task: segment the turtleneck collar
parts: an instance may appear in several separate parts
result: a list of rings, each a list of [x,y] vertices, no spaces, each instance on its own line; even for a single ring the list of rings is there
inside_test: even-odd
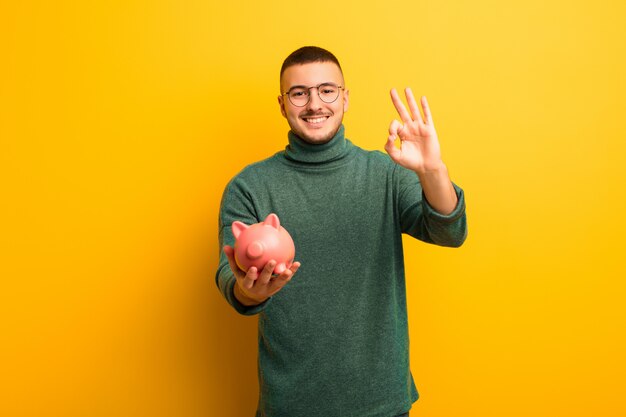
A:
[[[290,160],[298,162],[313,164],[321,164],[331,162],[343,158],[349,151],[349,142],[344,136],[344,128],[343,123],[331,140],[323,144],[311,144],[306,142],[290,130],[288,134],[289,145],[285,147],[285,157]]]

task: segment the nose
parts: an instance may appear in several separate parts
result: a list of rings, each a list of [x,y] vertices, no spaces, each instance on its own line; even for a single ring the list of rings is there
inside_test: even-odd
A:
[[[309,101],[307,104],[307,109],[312,110],[317,110],[321,108],[322,106],[322,101],[319,96],[319,92],[317,88],[318,87],[311,87],[309,90]]]

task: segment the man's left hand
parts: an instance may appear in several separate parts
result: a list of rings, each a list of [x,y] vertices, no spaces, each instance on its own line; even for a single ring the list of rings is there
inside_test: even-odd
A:
[[[419,174],[423,174],[441,169],[443,165],[438,138],[433,122],[431,113],[425,96],[420,97],[424,115],[423,119],[417,103],[410,88],[406,88],[405,92],[410,113],[403,104],[396,89],[391,90],[392,101],[402,121],[394,120],[390,125],[388,138],[385,149],[392,159],[401,166],[413,170]],[[401,142],[399,150],[395,145],[395,141],[399,138]]]

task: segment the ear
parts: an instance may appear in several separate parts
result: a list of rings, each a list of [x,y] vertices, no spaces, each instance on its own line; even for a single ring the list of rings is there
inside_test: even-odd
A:
[[[249,226],[239,221],[235,221],[232,225],[232,231],[235,238],[236,239],[238,239],[242,232],[246,230]]]
[[[349,105],[349,90],[345,89],[343,93],[344,97],[344,105],[343,103],[344,112],[347,112]]]
[[[283,116],[283,117],[287,118],[286,112],[285,109],[284,95],[280,95],[282,96],[278,96],[278,102],[280,107],[281,113]]]
[[[277,215],[273,213],[270,213],[263,222],[266,226],[267,225],[271,226],[277,229],[280,229],[280,223],[279,219]]]

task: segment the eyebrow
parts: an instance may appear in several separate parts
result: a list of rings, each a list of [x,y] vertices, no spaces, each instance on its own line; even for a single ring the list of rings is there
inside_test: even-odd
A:
[[[328,85],[339,86],[341,85],[330,81],[326,81],[328,82],[323,82],[317,85],[310,86],[302,85],[296,85],[292,86],[286,90],[288,91],[295,88],[308,88],[315,87],[323,85]]]

